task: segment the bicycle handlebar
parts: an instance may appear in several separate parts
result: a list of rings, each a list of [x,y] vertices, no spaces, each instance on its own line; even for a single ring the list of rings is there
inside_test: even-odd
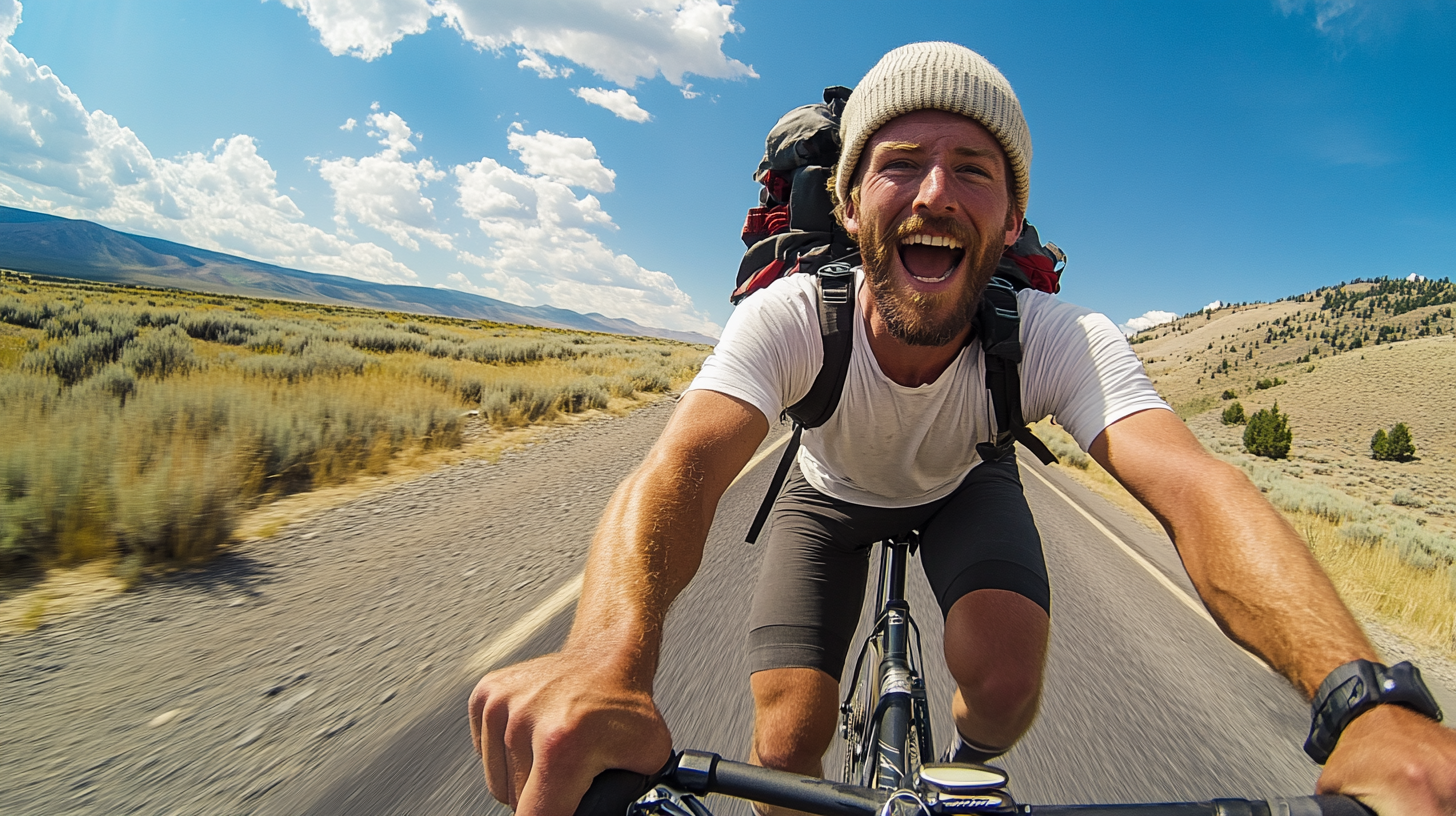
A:
[[[661,783],[681,792],[700,795],[714,793],[825,816],[877,816],[889,794],[885,791],[822,780],[722,759],[716,754],[694,751],[675,753],[664,768],[652,777],[621,770],[610,770],[596,777],[574,816],[623,816],[631,804]],[[1304,796],[1263,800],[1221,799],[1199,803],[1084,805],[1020,805],[1021,816],[1375,816],[1374,812],[1352,798],[1341,796]]]

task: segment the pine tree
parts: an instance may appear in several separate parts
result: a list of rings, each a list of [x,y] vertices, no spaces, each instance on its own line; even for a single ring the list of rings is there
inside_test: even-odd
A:
[[[1409,461],[1414,457],[1416,450],[1408,427],[1403,423],[1397,423],[1388,433],[1383,429],[1378,430],[1372,438],[1371,446],[1373,457],[1378,460],[1395,461]]]
[[[1246,422],[1247,418],[1241,403],[1236,401],[1232,403],[1223,410],[1221,417],[1223,424],[1228,425],[1242,424]]]
[[[1244,435],[1244,447],[1250,454],[1277,459],[1286,457],[1292,444],[1292,432],[1288,426],[1288,415],[1279,413],[1277,401],[1271,409],[1262,409],[1250,416]]]

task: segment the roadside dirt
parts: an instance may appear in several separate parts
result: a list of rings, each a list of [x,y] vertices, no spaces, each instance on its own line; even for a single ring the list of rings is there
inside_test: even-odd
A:
[[[0,741],[0,814],[235,813],[259,811],[277,786],[362,742],[374,729],[389,728],[402,701],[446,679],[455,680],[476,650],[579,568],[601,510],[618,482],[639,462],[673,410],[674,400],[666,399],[619,418],[543,430],[534,443],[490,461],[463,462],[391,488],[376,490],[282,527],[274,536],[240,544],[206,566],[176,573],[24,634],[0,637],[0,706],[6,713],[6,737]],[[459,738],[468,753],[468,733],[462,710]]]

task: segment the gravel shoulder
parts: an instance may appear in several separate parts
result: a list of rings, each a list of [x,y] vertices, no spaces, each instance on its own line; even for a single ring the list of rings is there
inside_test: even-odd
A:
[[[363,743],[402,717],[412,697],[458,675],[464,662],[514,618],[579,569],[601,510],[618,482],[639,463],[674,409],[675,400],[663,400],[627,415],[548,430],[532,445],[488,461],[462,463],[392,489],[374,492],[231,550],[209,564],[153,583],[25,635],[0,638],[0,703],[8,719],[0,756],[6,779],[0,790],[0,812],[25,814],[232,813],[259,811],[280,785]],[[459,739],[469,746],[462,710]]]

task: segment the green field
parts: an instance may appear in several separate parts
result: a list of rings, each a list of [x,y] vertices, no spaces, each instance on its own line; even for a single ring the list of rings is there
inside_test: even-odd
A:
[[[695,372],[709,349],[666,340],[545,329],[350,308],[91,284],[0,280],[0,423],[7,441],[0,455],[0,567],[4,572],[115,557],[133,569],[149,563],[204,558],[230,539],[240,513],[277,497],[384,471],[402,454],[458,447],[470,410],[496,428],[523,425],[678,386]]]

